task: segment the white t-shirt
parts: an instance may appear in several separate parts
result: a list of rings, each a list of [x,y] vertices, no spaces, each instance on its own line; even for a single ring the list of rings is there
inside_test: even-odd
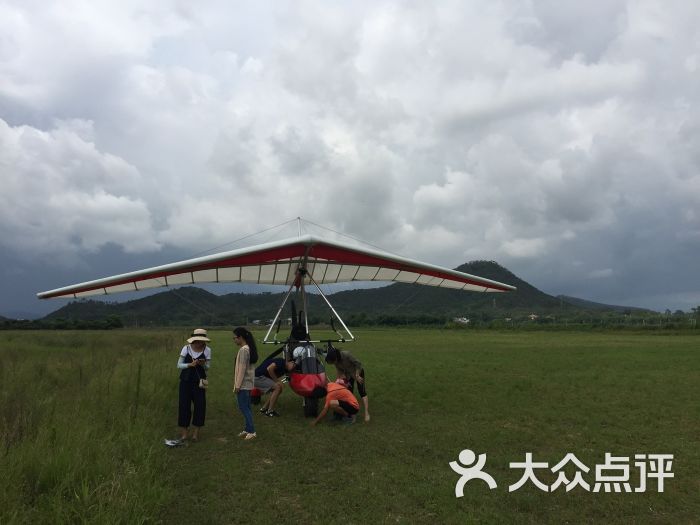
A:
[[[181,351],[180,356],[184,358],[189,353],[194,361],[200,354],[196,354],[193,350],[190,345],[185,345]],[[205,345],[204,356],[207,361],[211,361],[211,348]]]

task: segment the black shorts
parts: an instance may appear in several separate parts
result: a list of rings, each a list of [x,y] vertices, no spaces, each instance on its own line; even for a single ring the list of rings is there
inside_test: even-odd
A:
[[[352,415],[357,414],[358,410],[359,409],[355,407],[349,403],[345,401],[341,400],[338,401],[340,407],[344,410],[350,415]]]

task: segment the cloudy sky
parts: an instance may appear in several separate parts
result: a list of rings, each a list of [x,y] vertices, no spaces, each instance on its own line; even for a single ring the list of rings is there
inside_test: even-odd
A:
[[[452,268],[473,259],[493,259],[549,294],[566,294],[608,303],[687,311],[700,303],[700,22],[700,3],[684,1],[448,1],[434,2],[174,1],[0,0],[0,313],[51,311],[64,303],[34,299],[39,291],[185,258],[299,216],[397,253]]]

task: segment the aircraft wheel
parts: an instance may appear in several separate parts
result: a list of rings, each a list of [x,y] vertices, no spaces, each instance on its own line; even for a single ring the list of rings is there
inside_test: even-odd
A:
[[[303,403],[303,408],[305,417],[317,417],[318,413],[318,398],[313,398],[305,397]]]

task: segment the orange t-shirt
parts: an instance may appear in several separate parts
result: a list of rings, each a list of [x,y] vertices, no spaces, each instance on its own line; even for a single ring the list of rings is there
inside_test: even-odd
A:
[[[344,386],[337,383],[329,383],[327,386],[327,392],[325,405],[327,408],[332,400],[345,401],[354,407],[359,410],[359,404],[357,400],[350,390]]]

